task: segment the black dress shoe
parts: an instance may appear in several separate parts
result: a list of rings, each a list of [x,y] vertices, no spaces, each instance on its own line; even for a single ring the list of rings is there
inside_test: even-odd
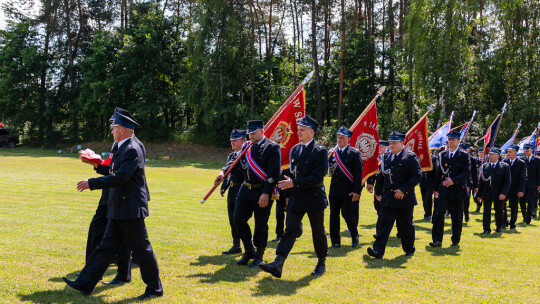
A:
[[[431,216],[425,216],[423,220],[426,221],[427,221],[431,220]]]
[[[468,216],[466,217],[465,218],[465,222],[469,222],[470,218]]]
[[[102,283],[106,285],[115,285],[119,286],[123,285],[127,283],[129,283],[129,281],[123,281],[119,279],[115,278],[113,280],[109,281],[103,281]]]
[[[81,292],[84,295],[88,295],[92,292],[87,290],[82,286],[80,285],[75,281],[70,280],[64,277],[62,278],[65,283],[72,288],[77,290]]]
[[[282,270],[285,258],[283,255],[278,254],[275,259],[274,262],[270,263],[261,262],[259,265],[259,268],[264,271],[269,273],[273,276],[277,278],[281,278],[282,274]]]
[[[340,248],[341,247],[340,244],[331,244],[333,245],[329,246],[329,249]]]
[[[353,248],[358,247],[359,243],[359,237],[358,235],[352,238],[352,245],[351,245]]]
[[[379,252],[374,250],[370,247],[368,247],[367,251],[368,255],[369,255],[377,259],[381,259],[383,255]]]
[[[510,229],[516,229],[516,225],[510,225]]]
[[[273,242],[277,242],[281,241],[282,237],[278,237],[280,236],[276,237],[275,239],[271,240]]]
[[[431,242],[430,241],[429,246],[434,247],[441,247],[442,245],[442,243],[438,241],[434,241],[436,242]]]
[[[241,248],[236,246],[232,246],[229,250],[225,251],[222,252],[222,254],[226,255],[242,253],[242,252]]]
[[[311,275],[320,275],[324,274],[326,269],[325,270],[325,265],[317,265],[313,271],[312,271]]]
[[[160,297],[164,294],[157,294],[145,293],[135,298],[138,300],[146,300],[154,298]]]
[[[250,260],[255,258],[258,256],[256,256],[254,251],[248,252],[246,251],[242,256],[236,263],[238,265],[247,265],[249,261]]]
[[[457,243],[453,243],[449,246],[452,247],[459,247],[459,244]]]
[[[413,257],[414,256],[414,252],[409,252],[404,255],[406,257]]]
[[[496,228],[495,232],[498,233],[502,232],[502,231],[501,227],[497,228]]]
[[[491,233],[492,232],[486,230],[482,232],[481,235],[487,235]]]
[[[249,264],[248,267],[252,268],[259,267],[260,263],[264,262],[263,261],[262,258],[257,257],[252,261],[253,262]]]
[[[374,239],[378,239],[376,238],[378,237],[377,234],[374,234],[373,237]]]

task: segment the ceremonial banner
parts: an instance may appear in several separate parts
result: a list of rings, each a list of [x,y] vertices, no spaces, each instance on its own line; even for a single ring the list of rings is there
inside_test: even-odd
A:
[[[490,149],[494,144],[496,136],[498,132],[500,124],[502,120],[502,113],[496,117],[496,118],[488,129],[485,135],[484,140],[484,147],[483,145],[484,150],[484,154],[487,155]]]
[[[281,151],[281,170],[289,168],[290,162],[289,157],[291,148],[299,142],[299,139],[297,133],[297,123],[301,118],[305,116],[305,92],[303,89],[270,123],[269,125],[265,126],[264,133],[266,137],[280,145]]]
[[[350,129],[353,133],[350,139],[350,145],[355,147],[360,151],[363,162],[362,180],[363,184],[371,175],[378,173],[379,138],[378,131],[376,102],[372,101],[358,118]]]
[[[526,144],[531,144],[533,148],[532,150],[533,156],[537,150],[538,146],[538,144],[540,141],[540,137],[538,133],[539,133],[540,129],[536,128],[531,135],[524,138],[519,142],[519,148],[518,155],[523,155],[523,146]]]
[[[446,123],[436,131],[429,137],[429,148],[434,148],[439,149],[444,145],[446,145],[447,141],[447,134],[449,133],[453,119],[453,111],[450,118],[450,121]]]
[[[432,170],[433,166],[428,143],[427,118],[427,112],[406,134],[404,143],[407,148],[416,154],[422,170],[423,172]]]
[[[521,120],[518,124],[516,129],[512,136],[501,148],[501,152],[502,154],[506,154],[506,150],[510,147],[509,146],[513,144],[519,132],[519,129],[521,125]]]

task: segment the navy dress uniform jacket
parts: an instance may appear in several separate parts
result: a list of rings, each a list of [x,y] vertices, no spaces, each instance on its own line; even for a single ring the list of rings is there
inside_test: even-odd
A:
[[[98,189],[110,188],[109,193],[107,219],[118,220],[144,218],[149,215],[148,204],[150,198],[144,170],[145,152],[144,146],[136,138],[132,137],[127,139],[113,156],[111,163],[110,174],[102,177],[89,179],[88,181],[91,190]]]
[[[295,145],[291,150],[291,173],[294,186],[291,190],[290,199],[286,210],[297,212],[306,212],[322,210],[326,208],[328,204],[325,189],[323,182],[325,176],[328,170],[328,153],[325,147],[313,141],[305,147],[299,156],[300,144]]]
[[[434,191],[438,191],[439,198],[452,200],[467,199],[469,194],[466,192],[467,181],[471,176],[471,163],[469,155],[465,152],[458,148],[452,159],[449,159],[449,150],[444,151],[439,154],[439,160],[436,172],[435,178]],[[454,184],[448,187],[443,186],[442,183],[448,176],[452,180]],[[444,174],[443,170],[448,173]]]
[[[221,188],[224,191],[228,189],[232,184],[234,186],[232,187],[240,186],[244,179],[244,178],[241,165],[236,165],[231,171],[224,182],[222,183]],[[234,162],[238,156],[236,152],[233,152],[228,155],[227,162],[227,164]],[[238,154],[242,152],[240,151],[239,150]],[[223,170],[226,171],[227,169]],[[223,166],[222,171],[224,167]]]
[[[493,169],[490,162],[487,162],[482,165],[483,176],[480,181],[478,196],[487,201],[495,201],[499,200],[499,195],[503,194],[507,197],[510,189],[511,181],[511,176],[510,169],[509,165],[499,160]],[[484,180],[490,178],[492,180]]]
[[[526,156],[522,158],[526,164],[527,172],[526,190],[530,190],[537,189],[540,184],[540,158],[537,157],[533,155],[531,159],[531,161],[530,162]]]
[[[280,177],[281,157],[280,146],[276,143],[265,137],[256,144],[252,145],[251,151],[251,155],[253,159],[257,164],[267,175],[266,181],[264,181],[255,174],[247,165],[246,154],[241,158],[239,166],[240,164],[243,169],[243,178],[244,182],[255,185],[264,183],[263,187],[251,189],[244,185],[241,185],[238,196],[248,200],[259,200],[261,194],[265,193],[271,198],[279,177]],[[222,169],[222,170],[226,171],[234,161],[234,159],[230,159]],[[242,152],[246,147],[247,145],[242,148]]]
[[[511,160],[507,158],[503,161],[508,164],[510,168],[511,178],[511,184],[508,192],[508,196],[516,196],[518,192],[525,192],[526,176],[526,166],[524,161],[518,158],[515,159],[513,164],[511,164]]]
[[[422,175],[421,168],[416,155],[405,147],[391,162],[392,153],[388,152],[384,155],[383,162],[381,165],[381,174],[378,174],[375,189],[375,194],[382,195],[380,205],[389,208],[399,208],[412,207],[417,204],[416,196],[414,190],[416,185],[421,181]],[[394,197],[394,190],[400,189],[405,195],[401,200]],[[383,173],[389,171],[389,173]]]
[[[340,153],[339,156],[343,164],[353,176],[353,182],[351,182],[345,174],[341,170],[336,163],[335,156],[332,156],[329,161],[329,165],[332,169],[332,175],[329,195],[339,197],[348,197],[350,192],[360,194],[362,189],[362,170],[363,164],[360,151],[353,147],[347,146],[342,153],[337,147],[333,153]]]

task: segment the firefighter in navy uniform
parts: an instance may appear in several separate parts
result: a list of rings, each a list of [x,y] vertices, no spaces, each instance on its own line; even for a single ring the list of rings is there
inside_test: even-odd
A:
[[[280,174],[281,160],[280,148],[278,144],[265,137],[263,132],[264,124],[261,120],[247,121],[247,133],[252,143],[249,149],[246,144],[242,149],[248,149],[245,155],[241,158],[240,163],[243,169],[244,181],[240,187],[235,204],[234,221],[245,250],[244,254],[236,263],[240,265],[247,265],[249,261],[254,260],[248,267],[257,267],[262,260],[268,242],[268,221],[271,211],[272,202],[271,198]],[[234,161],[228,161],[214,182],[218,183],[223,180],[225,172]],[[255,224],[253,238],[248,221],[254,215]]]
[[[520,200],[520,205],[523,215],[524,221],[527,225],[531,223],[531,218],[535,215],[533,212],[537,203],[538,193],[540,190],[540,159],[532,154],[532,144],[525,144],[523,148],[524,152],[524,156],[522,158],[525,162],[527,170],[527,176],[524,196]]]
[[[232,254],[243,253],[240,244],[240,237],[234,221],[234,214],[236,198],[241,185],[243,181],[243,174],[241,166],[237,166],[231,170],[231,171],[227,177],[221,185],[220,194],[223,198],[225,191],[228,190],[227,199],[227,206],[229,222],[231,228],[231,232],[233,240],[233,245],[229,250],[221,252],[224,254]],[[246,140],[246,130],[233,129],[231,132],[230,137],[231,146],[234,152],[230,153],[227,160],[227,163],[232,162],[238,157],[241,152],[241,149]]]
[[[491,207],[493,202],[495,212],[496,232],[501,232],[504,219],[503,207],[511,185],[511,177],[510,168],[508,164],[499,160],[501,151],[497,148],[491,148],[488,155],[489,161],[484,163],[481,168],[480,175],[481,175],[478,196],[479,201],[482,201],[484,205],[483,220],[483,235],[491,234],[490,222],[491,224]]]
[[[451,246],[458,246],[461,238],[463,219],[464,201],[468,198],[467,189],[467,180],[470,179],[471,172],[469,155],[458,147],[461,133],[454,131],[448,133],[448,145],[446,150],[439,153],[437,171],[436,171],[434,187],[434,196],[437,200],[437,206],[433,216],[432,241],[428,244],[432,247],[441,247],[444,233],[444,220],[445,212],[448,210],[451,216],[452,228]]]
[[[328,254],[328,246],[324,226],[324,210],[328,204],[323,181],[328,169],[328,151],[314,140],[314,135],[319,123],[307,115],[298,122],[298,134],[300,142],[291,149],[291,177],[287,177],[278,183],[280,189],[291,189],[290,197],[287,209],[285,233],[276,250],[276,259],[271,263],[262,263],[258,266],[264,271],[269,273],[276,277],[281,278],[284,263],[295,242],[302,218],[307,214],[309,218],[314,246],[318,261],[312,275],[322,275],[325,271],[325,261]]]
[[[113,122],[111,126],[114,139],[118,144],[118,149],[111,160],[110,174],[102,177],[79,181],[76,186],[79,191],[109,188],[109,197],[107,214],[108,222],[105,233],[99,245],[92,253],[76,281],[63,278],[67,285],[86,294],[91,293],[97,283],[102,277],[113,258],[124,242],[129,246],[139,262],[142,279],[147,286],[145,292],[136,299],[141,300],[163,296],[163,289],[159,276],[159,271],[157,261],[150,243],[144,219],[149,215],[148,204],[150,198],[145,175],[145,160],[146,152],[143,144],[133,136],[135,127],[137,123],[133,117],[128,111],[117,108]]]
[[[479,171],[484,159],[484,150],[481,146],[479,149],[478,147],[478,152],[476,157],[474,157],[474,164],[476,167],[477,175],[476,175],[479,182]],[[477,205],[477,207],[475,211],[475,213],[480,213],[480,211],[482,206],[482,202],[478,201],[477,192],[472,196],[474,196],[474,200]],[[473,166],[473,159],[471,159],[471,166]]]
[[[414,242],[415,238],[415,230],[413,220],[413,215],[414,207],[417,203],[415,192],[415,187],[420,181],[422,176],[420,164],[415,154],[404,147],[405,132],[392,132],[389,137],[389,144],[390,152],[386,153],[383,158],[380,165],[381,173],[377,178],[375,192],[380,201],[380,208],[377,224],[377,237],[372,248],[367,249],[368,255],[377,258],[382,258],[385,252],[385,248],[391,231],[396,220],[401,236],[401,243],[406,257],[413,257],[415,250]]]
[[[371,176],[367,179],[366,184],[366,189],[369,193],[373,193],[374,186],[378,175],[379,173],[376,174]],[[380,140],[379,143],[379,154],[378,161],[380,162],[385,153],[389,145],[388,141],[384,140]],[[376,199],[378,198],[375,195],[373,201],[375,210],[376,210],[377,215],[379,214],[380,206],[380,201]]]
[[[330,171],[332,176],[330,186],[329,196],[330,206],[330,236],[332,245],[329,248],[338,248],[341,246],[340,229],[340,211],[346,223],[352,239],[352,247],[357,247],[359,243],[358,222],[355,206],[359,204],[360,195],[362,190],[362,166],[363,164],[360,151],[354,147],[350,147],[349,142],[352,132],[348,129],[342,126],[337,132],[337,147],[335,148],[329,161]]]
[[[420,188],[422,197],[424,213],[424,221],[430,221],[432,217],[433,211],[433,189],[435,178],[435,174],[437,166],[437,157],[435,151],[436,150],[432,150],[431,156],[432,162],[432,170],[428,171],[422,172],[422,178],[420,184]]]
[[[475,160],[471,154],[470,155],[471,150],[470,145],[466,144],[461,144],[459,147],[469,155],[470,161],[471,167],[470,165],[471,172],[470,176],[467,180],[466,187],[467,193],[467,197],[464,201],[464,221],[469,223],[470,218],[469,213],[471,193],[474,196],[478,191],[478,172],[477,168],[475,164]]]
[[[510,208],[511,213],[509,225],[511,229],[515,229],[516,225],[518,210],[519,203],[519,199],[524,196],[525,191],[526,175],[526,167],[525,162],[517,157],[517,153],[519,150],[519,146],[514,145],[510,145],[507,151],[506,157],[503,161],[510,166],[511,179],[511,183],[507,198],[508,204]],[[506,211],[506,202],[503,207],[504,219],[505,222],[508,222],[508,217]]]

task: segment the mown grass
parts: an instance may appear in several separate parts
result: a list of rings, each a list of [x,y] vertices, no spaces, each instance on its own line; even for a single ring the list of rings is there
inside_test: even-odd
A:
[[[420,220],[424,212],[419,204],[415,210],[417,252],[413,258],[406,259],[393,231],[384,260],[373,260],[366,255],[366,248],[372,244],[376,218],[371,195],[364,191],[361,198],[360,233],[360,249],[351,249],[347,231],[343,233],[342,248],[331,251],[327,263],[327,273],[318,279],[309,275],[317,261],[313,251],[308,218],[304,220],[304,234],[297,242],[286,262],[282,279],[276,279],[257,269],[236,266],[235,261],[239,256],[221,256],[221,251],[230,247],[231,241],[224,198],[215,193],[203,206],[198,202],[210,187],[220,165],[216,162],[148,160],[147,175],[151,194],[150,217],[146,220],[151,241],[158,259],[165,295],[151,302],[158,303],[237,303],[248,302],[275,303],[442,302],[498,302],[525,303],[540,302],[540,221],[534,220],[531,226],[518,225],[517,231],[481,237],[481,214],[471,214],[471,221],[465,225],[460,249],[449,248],[450,225],[447,225],[443,248],[432,249],[427,245],[431,240],[431,224]],[[130,302],[145,290],[138,269],[133,270],[133,282],[115,289],[99,284],[89,298],[65,286],[60,277],[76,278],[73,273],[83,268],[87,230],[100,196],[100,191],[78,193],[75,187],[76,181],[94,176],[94,171],[74,157],[59,157],[48,151],[12,149],[0,149],[0,303],[95,303]],[[276,244],[271,242],[264,260],[274,260]],[[270,223],[270,238],[274,237],[275,220],[272,212]],[[111,266],[104,279],[113,279],[116,269]]]

